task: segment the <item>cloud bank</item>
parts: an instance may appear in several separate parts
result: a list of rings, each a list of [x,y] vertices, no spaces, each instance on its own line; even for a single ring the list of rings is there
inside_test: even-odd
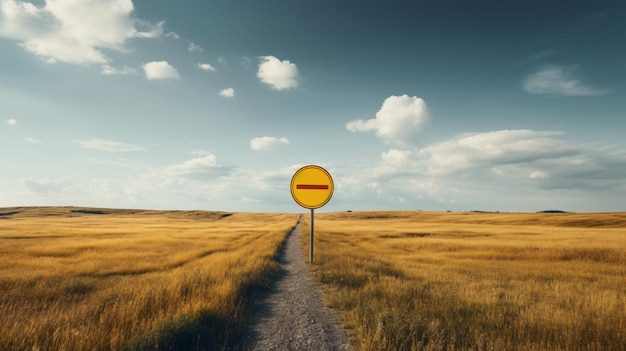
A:
[[[528,163],[540,160],[553,159],[571,156],[581,152],[581,147],[569,144],[556,138],[564,134],[560,132],[522,130],[502,130],[483,133],[462,133],[448,140],[422,148],[421,153],[428,157],[428,169],[430,174],[439,174],[452,173],[461,170],[475,168],[483,166],[488,168],[500,165]]]

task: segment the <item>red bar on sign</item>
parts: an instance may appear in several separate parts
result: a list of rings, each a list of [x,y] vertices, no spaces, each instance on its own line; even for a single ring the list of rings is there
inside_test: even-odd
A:
[[[324,185],[306,184],[297,184],[296,187],[298,189],[318,190],[328,190],[329,188],[329,186],[328,185]]]

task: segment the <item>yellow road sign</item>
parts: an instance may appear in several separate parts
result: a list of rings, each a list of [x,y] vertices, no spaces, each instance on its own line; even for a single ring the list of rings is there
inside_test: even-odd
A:
[[[294,200],[302,207],[310,209],[315,209],[324,206],[332,197],[334,189],[334,184],[331,175],[322,167],[314,165],[309,165],[301,168],[293,175],[291,182],[291,194]]]

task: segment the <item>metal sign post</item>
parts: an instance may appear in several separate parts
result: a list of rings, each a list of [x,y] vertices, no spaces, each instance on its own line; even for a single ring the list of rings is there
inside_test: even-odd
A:
[[[310,209],[310,245],[309,249],[310,263],[313,263],[314,259],[314,209]]]
[[[290,186],[292,198],[302,207],[310,209],[311,218],[310,238],[309,252],[310,256],[310,263],[314,262],[314,209],[322,207],[331,199],[334,189],[334,184],[331,176],[324,168],[314,165],[309,165],[301,168],[293,175]]]

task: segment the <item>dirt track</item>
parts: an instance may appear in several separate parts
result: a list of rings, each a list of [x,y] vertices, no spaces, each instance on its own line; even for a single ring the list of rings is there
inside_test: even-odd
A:
[[[347,334],[340,326],[334,311],[324,305],[321,295],[312,285],[306,271],[305,259],[300,244],[301,221],[289,236],[281,252],[280,261],[282,270],[276,283],[265,295],[256,310],[244,345],[244,350],[316,350],[350,350]]]

